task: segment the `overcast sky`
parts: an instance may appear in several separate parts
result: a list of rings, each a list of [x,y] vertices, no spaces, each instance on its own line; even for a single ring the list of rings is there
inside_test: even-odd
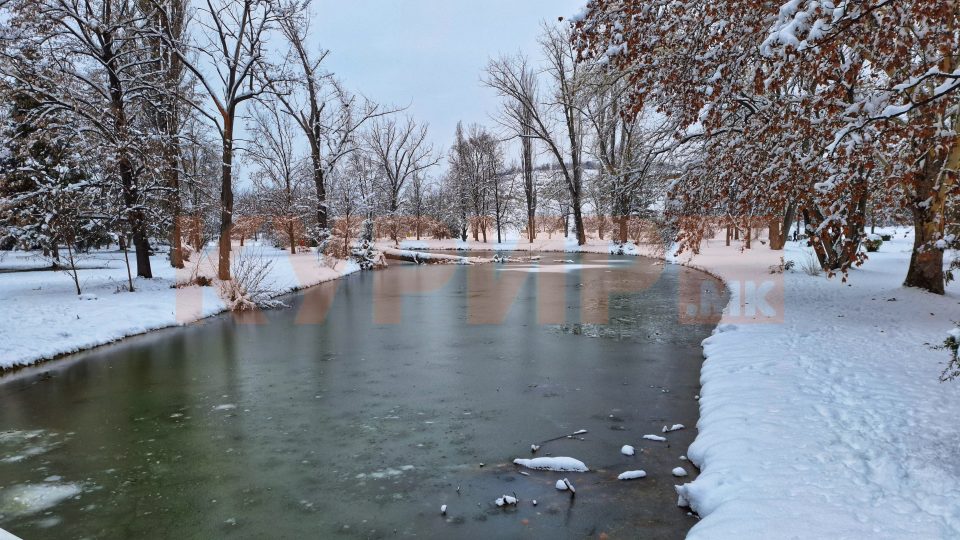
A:
[[[488,59],[502,53],[525,52],[534,56],[541,21],[556,22],[558,16],[568,17],[576,13],[587,0],[315,0],[313,7],[313,44],[331,50],[326,65],[352,90],[363,94],[380,103],[411,106],[409,110],[419,121],[428,121],[431,141],[444,152],[452,140],[457,120],[463,120],[465,125],[475,122],[493,126],[488,116],[496,110],[499,100],[496,93],[480,84],[481,73]]]

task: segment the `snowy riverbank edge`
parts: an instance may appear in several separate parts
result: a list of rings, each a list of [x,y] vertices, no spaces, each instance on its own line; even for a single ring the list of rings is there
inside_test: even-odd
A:
[[[57,358],[163,328],[188,325],[225,312],[227,308],[220,296],[216,286],[172,288],[174,284],[187,278],[191,272],[171,268],[165,256],[160,254],[151,257],[154,279],[135,278],[136,293],[125,292],[127,276],[122,253],[115,251],[94,252],[80,263],[79,277],[84,295],[78,297],[69,276],[57,271],[18,271],[47,264],[27,252],[5,252],[0,262],[0,287],[2,329],[0,333],[0,375]],[[249,245],[272,263],[268,279],[271,283],[271,296],[278,297],[345,276],[360,269],[357,265],[340,260],[334,270],[320,264],[314,251],[291,255],[285,250]]]
[[[665,257],[668,261],[706,271],[730,284],[764,273],[782,257],[796,266],[783,274],[782,322],[752,323],[729,313],[736,300],[733,296],[712,336],[704,341],[698,434],[687,455],[702,470],[696,480],[678,487],[678,492],[702,518],[689,532],[690,539],[867,538],[960,538],[960,470],[956,458],[960,449],[960,382],[940,383],[938,379],[948,353],[933,349],[960,318],[960,289],[954,281],[944,297],[902,287],[914,239],[904,228],[886,231],[894,234],[862,267],[852,270],[847,280],[808,275],[801,270],[811,250],[792,241],[783,252],[774,252],[758,242],[748,253],[712,240],[695,256]],[[453,241],[405,242],[406,249],[465,249],[609,253],[611,244],[594,240],[581,247],[561,238],[527,243],[487,244]],[[632,248],[626,253],[658,258],[653,251]]]

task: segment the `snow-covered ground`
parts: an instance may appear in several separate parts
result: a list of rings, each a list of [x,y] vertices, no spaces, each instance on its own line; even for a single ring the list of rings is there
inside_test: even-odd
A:
[[[901,230],[860,268],[851,272],[848,281],[808,275],[798,269],[784,274],[783,323],[757,324],[727,315],[704,345],[706,360],[702,369],[699,432],[687,455],[703,470],[696,481],[679,490],[703,518],[691,531],[691,538],[960,538],[960,385],[938,381],[948,353],[930,346],[942,343],[954,320],[960,320],[960,288],[953,282],[944,297],[902,287],[912,247],[912,236]],[[730,281],[739,279],[722,247],[710,246],[692,262]],[[806,248],[790,243],[785,257],[800,264],[806,257]]]
[[[695,539],[794,538],[960,538],[960,382],[938,382],[949,353],[931,347],[942,343],[960,316],[960,289],[954,281],[944,297],[902,287],[913,243],[910,230],[901,228],[860,268],[852,270],[845,284],[840,277],[810,276],[801,269],[811,250],[791,241],[784,252],[773,252],[758,242],[746,253],[717,240],[706,243],[699,255],[669,258],[705,270],[724,279],[734,295],[716,332],[705,341],[697,439],[689,450],[689,459],[702,469],[697,479],[678,488],[679,493],[702,518],[688,536]],[[610,243],[592,239],[582,248],[556,237],[498,245],[451,240],[403,242],[404,249],[451,249],[609,252]],[[765,280],[777,283],[766,298],[766,306],[751,305],[750,290],[763,290]],[[782,255],[797,266],[781,275],[769,273]]]
[[[32,364],[41,360],[107,343],[128,336],[159,328],[189,323],[223,311],[225,307],[216,286],[172,288],[173,283],[189,279],[191,271],[171,269],[165,255],[156,255],[151,259],[154,279],[134,279],[136,293],[127,292],[127,272],[121,251],[101,251],[84,258],[78,265],[83,296],[78,297],[71,279],[64,273],[56,271],[31,271],[49,264],[32,254],[23,252],[0,252],[0,369]],[[249,246],[245,249],[258,252],[265,258],[272,261],[269,280],[278,294],[337,278],[358,268],[342,261],[334,270],[321,265],[315,253],[290,254],[286,251],[265,247]],[[213,275],[212,269],[206,267],[202,274]]]

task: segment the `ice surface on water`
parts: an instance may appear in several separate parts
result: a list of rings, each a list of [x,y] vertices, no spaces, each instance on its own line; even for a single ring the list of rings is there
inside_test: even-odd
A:
[[[13,486],[0,491],[0,516],[21,516],[36,513],[51,508],[63,501],[81,493],[83,489],[81,484],[75,483],[52,483],[48,482],[43,484],[25,484]]]
[[[59,436],[55,433],[48,432],[44,430],[10,430],[0,432],[0,464],[18,463],[35,456],[43,454],[62,444],[62,441],[56,440]]]
[[[510,271],[534,273],[566,273],[580,270],[612,268],[611,264],[580,264],[568,263],[566,264],[540,266],[510,266],[498,268],[499,271]]]
[[[404,465],[398,468],[388,468],[379,470],[369,473],[363,473],[357,474],[355,478],[360,479],[368,478],[381,479],[399,476],[405,472],[413,470],[415,467],[412,465]]]

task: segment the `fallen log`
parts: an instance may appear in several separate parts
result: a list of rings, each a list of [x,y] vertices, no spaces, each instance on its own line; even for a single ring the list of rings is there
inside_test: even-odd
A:
[[[469,265],[490,262],[491,259],[476,257],[467,257],[455,255],[439,254],[409,250],[404,250],[392,248],[383,248],[382,252],[385,258],[393,260],[398,260],[420,264],[456,264]]]

